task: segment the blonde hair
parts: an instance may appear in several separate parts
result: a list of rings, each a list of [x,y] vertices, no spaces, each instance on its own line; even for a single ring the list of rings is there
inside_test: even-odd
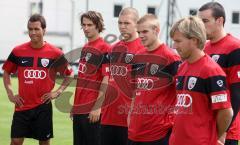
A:
[[[198,41],[198,48],[200,48],[202,50],[206,41],[206,30],[204,24],[201,19],[195,16],[190,16],[181,19],[174,24],[171,29],[170,33],[170,37],[173,38],[175,32],[178,31],[183,34],[186,38],[190,39],[191,38],[196,38]]]
[[[119,14],[119,16],[124,15],[132,15],[134,22],[138,23],[137,22],[139,18],[139,15],[137,9],[130,7],[125,7],[127,8],[123,8]]]
[[[160,28],[160,23],[156,15],[152,14],[147,14],[145,15],[138,20],[137,23],[137,24],[141,24],[147,21],[150,23],[153,28]]]

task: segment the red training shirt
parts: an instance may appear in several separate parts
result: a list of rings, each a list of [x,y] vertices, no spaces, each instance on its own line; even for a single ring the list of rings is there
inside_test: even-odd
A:
[[[178,71],[176,84],[177,88],[177,101],[175,110],[176,114],[173,128],[172,133],[170,139],[170,145],[217,145],[217,133],[216,114],[219,109],[231,108],[229,93],[226,87],[226,76],[222,69],[207,55],[206,55],[201,58],[195,62],[190,64],[186,61],[181,64]]]
[[[49,93],[54,88],[55,82],[56,73],[59,72],[62,74],[69,75],[72,73],[72,69],[68,65],[67,60],[64,58],[63,53],[60,49],[46,42],[42,48],[35,49],[30,46],[30,41],[21,45],[15,47],[10,54],[7,60],[3,66],[3,70],[9,73],[17,73],[18,79],[18,92],[19,96],[23,98],[24,102],[22,107],[15,106],[15,110],[18,111],[28,110],[33,108],[43,103],[41,98],[45,93]]]
[[[173,106],[175,105],[176,95],[174,78],[177,72],[178,66],[180,62],[180,57],[170,50],[171,49],[164,44],[161,44],[158,48],[152,51],[147,51],[140,53],[146,55],[146,59],[155,57],[159,57],[159,61],[155,62],[148,62],[147,60],[143,60],[144,68],[140,68],[138,71],[139,77],[137,75],[137,84],[136,97],[134,103],[133,109],[130,115],[130,124],[128,128],[128,138],[136,142],[146,142],[155,141],[165,137],[168,132],[173,126]],[[142,71],[145,76],[140,76],[141,69],[143,69]],[[165,76],[158,76],[159,72],[160,74]],[[166,75],[163,74],[166,73]]]
[[[213,60],[218,63],[225,72],[227,76],[227,86],[231,93],[231,97],[233,97],[232,94],[231,90],[235,90],[233,89],[239,90],[240,88],[234,86],[239,86],[240,84],[240,58],[239,60],[240,52],[240,40],[236,38],[229,34],[228,34],[223,38],[215,43],[211,43],[211,41],[208,41],[205,46],[205,52],[212,57]],[[227,133],[227,139],[240,140],[240,115],[238,112],[238,116],[235,119]],[[236,97],[240,97],[239,93],[238,96],[233,96]],[[235,102],[238,103],[240,102]]]

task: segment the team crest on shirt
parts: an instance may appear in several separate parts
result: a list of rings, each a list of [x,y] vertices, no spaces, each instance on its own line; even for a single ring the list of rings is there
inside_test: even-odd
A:
[[[218,62],[218,61],[220,57],[220,55],[212,55],[212,59],[216,62]]]
[[[221,87],[223,86],[223,80],[218,80],[217,83],[218,86]]]
[[[155,75],[157,72],[159,68],[160,67],[156,64],[152,64],[150,68],[150,71],[151,75]]]
[[[133,54],[126,54],[125,58],[125,62],[128,63],[130,63],[131,62],[133,58]]]
[[[195,77],[190,77],[188,83],[188,88],[189,90],[193,89],[196,84],[197,80],[197,78]]]
[[[86,53],[85,59],[86,61],[90,60],[90,59],[92,55],[91,53]]]
[[[41,59],[41,63],[43,67],[47,67],[49,63],[49,59],[43,58]]]

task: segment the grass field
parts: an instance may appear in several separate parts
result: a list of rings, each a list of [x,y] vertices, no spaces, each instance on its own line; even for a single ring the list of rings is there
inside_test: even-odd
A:
[[[53,106],[54,114],[53,112],[54,132],[54,137],[51,141],[51,145],[72,145],[73,143],[72,138],[73,140],[72,131],[72,122],[69,117],[69,113],[63,113],[63,111],[59,111],[56,106],[56,102],[57,101],[53,101]],[[10,102],[9,101],[4,88],[2,81],[2,77],[0,77],[0,126],[0,145],[8,145],[10,142],[10,130],[12,117],[14,109],[14,105]],[[24,144],[25,145],[36,145],[39,143],[35,140],[31,139],[25,139]],[[12,82],[14,90],[16,91],[17,89],[17,79],[13,77],[13,82]],[[66,91],[72,92],[74,91],[74,87],[69,86]],[[66,108],[65,107],[64,112],[68,112],[67,110],[71,109],[70,108]],[[71,96],[69,94],[67,97],[63,96],[66,98]],[[57,106],[63,105],[60,103],[57,104],[61,104]],[[71,103],[72,101],[73,97],[72,99],[71,97]],[[61,99],[60,97],[58,100]]]
[[[69,113],[64,113],[55,108],[55,101],[53,101],[53,107],[54,111],[53,115],[54,129],[54,137],[51,141],[51,145],[71,145],[73,144],[72,139],[73,141],[72,130],[72,122],[69,117]],[[0,77],[0,127],[0,145],[6,145],[10,144],[10,130],[13,112],[14,110],[14,105],[9,101],[5,91],[2,79],[2,77]],[[25,139],[24,144],[25,145],[37,145],[38,141],[31,139]],[[13,78],[12,84],[15,91],[17,90],[17,79]],[[71,92],[75,89],[72,87],[70,87],[66,90]]]

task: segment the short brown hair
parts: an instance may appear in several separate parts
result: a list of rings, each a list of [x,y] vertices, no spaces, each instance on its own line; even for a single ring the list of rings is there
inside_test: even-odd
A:
[[[103,31],[104,29],[105,31],[104,25],[104,21],[102,16],[101,13],[94,11],[89,11],[87,12],[82,14],[80,20],[82,25],[83,21],[83,18],[86,18],[91,20],[96,27],[98,29],[99,33]]]
[[[34,14],[29,18],[28,23],[29,25],[29,22],[35,22],[39,21],[41,24],[42,29],[45,29],[46,27],[46,21],[44,17],[42,15],[38,14]]]
[[[212,16],[216,19],[220,17],[223,17],[223,26],[225,23],[226,16],[224,8],[220,3],[216,2],[209,2],[205,4],[200,7],[199,10],[200,12],[206,10],[210,9],[211,11],[212,9]]]

